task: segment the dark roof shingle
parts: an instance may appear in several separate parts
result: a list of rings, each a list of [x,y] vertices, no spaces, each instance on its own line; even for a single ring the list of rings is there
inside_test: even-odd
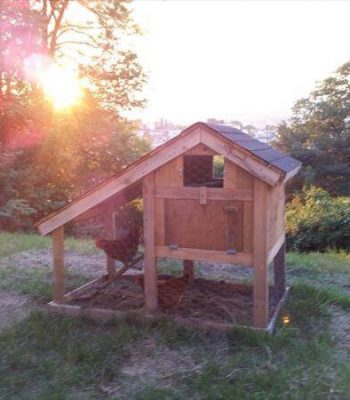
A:
[[[243,148],[253,154],[260,159],[272,165],[286,173],[287,173],[301,166],[301,162],[275,149],[269,145],[260,141],[237,129],[229,126],[209,123],[203,123],[208,127],[214,130],[237,145]]]

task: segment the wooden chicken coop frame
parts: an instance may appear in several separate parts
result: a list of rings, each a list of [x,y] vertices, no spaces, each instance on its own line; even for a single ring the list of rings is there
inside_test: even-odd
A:
[[[80,289],[64,295],[64,224],[103,212],[106,216],[106,226],[109,238],[113,237],[113,212],[117,207],[142,194],[144,211],[144,280],[145,310],[151,314],[158,311],[157,277],[157,258],[164,257],[183,260],[188,271],[192,270],[193,261],[204,261],[248,266],[254,269],[253,295],[254,301],[253,326],[262,329],[271,329],[281,305],[286,296],[284,254],[285,243],[284,222],[284,186],[300,169],[302,163],[235,129],[221,125],[196,123],[171,140],[152,151],[110,179],[38,223],[39,232],[43,235],[52,234],[53,242],[54,299],[51,305],[61,310],[77,313],[78,309],[64,302]],[[216,154],[224,157],[224,181],[216,188],[202,182],[206,177],[197,185],[190,185],[185,176],[184,157],[205,157],[209,160]],[[269,296],[268,265],[274,262],[275,292],[279,297],[274,315],[269,315]],[[107,258],[108,277],[115,275],[114,260]],[[104,315],[110,313],[105,310],[100,312]]]

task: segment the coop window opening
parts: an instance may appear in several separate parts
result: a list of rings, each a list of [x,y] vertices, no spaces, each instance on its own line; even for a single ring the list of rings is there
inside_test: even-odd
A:
[[[185,187],[198,187],[202,186],[206,187],[223,188],[223,180],[224,170],[223,157],[221,160],[221,156],[193,155],[189,156],[184,156],[184,171],[183,176],[184,180],[183,182]]]

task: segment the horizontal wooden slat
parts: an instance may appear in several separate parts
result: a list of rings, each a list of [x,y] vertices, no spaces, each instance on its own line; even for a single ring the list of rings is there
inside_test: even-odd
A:
[[[252,254],[248,253],[239,252],[235,254],[231,255],[225,252],[221,251],[210,250],[196,249],[185,248],[171,249],[166,246],[156,246],[156,257],[162,257],[178,259],[185,259],[197,261],[202,261],[223,263],[250,266],[252,265]]]
[[[198,144],[200,139],[199,130],[188,133],[190,134],[181,138],[176,142],[174,142],[170,148],[165,147],[150,158],[146,158],[141,162],[128,168],[118,176],[85,197],[79,199],[48,219],[38,225],[39,232],[43,235],[45,235],[68,222],[82,213],[93,207],[132,184],[136,182],[144,176],[158,168],[162,165]]]
[[[253,197],[253,191],[251,190],[225,189],[213,188],[207,188],[206,196],[207,200],[225,200],[248,201],[252,201]],[[155,196],[161,198],[184,199],[200,199],[200,195],[201,187],[159,187],[155,189]]]

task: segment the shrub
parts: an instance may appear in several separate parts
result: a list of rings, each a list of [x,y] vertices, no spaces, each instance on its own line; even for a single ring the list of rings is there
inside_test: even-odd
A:
[[[345,197],[332,197],[329,193],[322,189],[313,186],[309,188],[304,188],[300,194],[295,195],[291,202],[287,205],[286,216],[287,245],[289,249],[300,251],[323,251],[329,248],[350,250],[350,199]]]

